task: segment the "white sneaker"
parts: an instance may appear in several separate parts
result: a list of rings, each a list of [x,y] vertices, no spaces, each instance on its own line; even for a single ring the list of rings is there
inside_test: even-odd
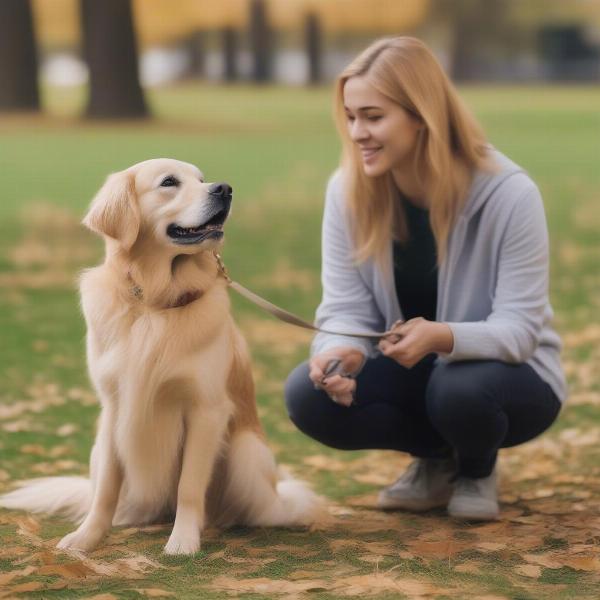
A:
[[[448,505],[448,512],[452,517],[470,520],[493,520],[498,519],[500,513],[497,495],[497,484],[496,469],[488,477],[475,479],[464,477],[459,477],[454,484],[454,491]]]
[[[413,511],[425,511],[437,507],[446,506],[452,492],[451,479],[455,471],[455,463],[453,459],[430,459],[416,458],[394,484],[383,489],[380,493],[378,499],[378,507],[384,509],[405,509]]]

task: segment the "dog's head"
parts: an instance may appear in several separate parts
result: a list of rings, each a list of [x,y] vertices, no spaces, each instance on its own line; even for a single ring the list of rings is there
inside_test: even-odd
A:
[[[223,225],[229,214],[233,190],[227,183],[206,183],[201,172],[194,165],[171,159],[154,159],[139,163],[126,170],[110,175],[93,200],[83,224],[93,231],[116,240],[124,251],[129,251],[138,240],[150,238],[180,254],[190,254],[203,250],[213,249],[219,245],[223,236]]]

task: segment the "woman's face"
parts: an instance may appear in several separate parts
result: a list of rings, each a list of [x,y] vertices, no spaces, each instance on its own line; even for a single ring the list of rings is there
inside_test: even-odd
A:
[[[387,172],[411,167],[419,130],[422,124],[404,109],[373,88],[364,77],[356,76],[346,80],[343,94],[349,135],[360,151],[364,169],[366,175],[372,177],[381,175]]]

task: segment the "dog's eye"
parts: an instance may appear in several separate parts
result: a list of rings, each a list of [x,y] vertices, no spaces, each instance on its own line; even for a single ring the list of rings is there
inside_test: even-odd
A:
[[[160,185],[162,187],[172,187],[177,186],[179,185],[179,181],[173,176],[168,176],[164,178]]]

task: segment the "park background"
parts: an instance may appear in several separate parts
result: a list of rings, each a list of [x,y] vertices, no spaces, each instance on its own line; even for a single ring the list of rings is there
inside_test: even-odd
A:
[[[395,479],[409,459],[391,452],[336,453],[303,437],[286,418],[282,391],[287,372],[307,356],[310,334],[274,320],[240,298],[232,298],[235,317],[251,345],[261,418],[278,459],[331,501],[331,522],[313,531],[251,529],[207,530],[201,551],[194,557],[167,557],[161,554],[169,526],[115,529],[100,549],[84,557],[57,552],[53,546],[72,526],[60,520],[0,511],[0,597],[110,599],[152,597],[199,598],[341,597],[410,598],[597,598],[600,594],[600,328],[597,315],[600,308],[600,2],[596,0],[220,0],[0,0],[0,490],[25,477],[86,473],[98,407],[86,374],[83,324],[75,285],[79,271],[102,260],[102,243],[79,225],[87,205],[107,174],[148,158],[166,156],[196,163],[211,181],[228,181],[234,188],[234,209],[226,229],[224,257],[233,277],[273,301],[310,319],[320,298],[320,223],[326,180],[338,163],[339,145],[331,116],[331,79],[361,49],[380,35],[417,34],[433,48],[497,148],[525,167],[540,186],[545,202],[551,241],[551,296],[564,346],[563,360],[572,392],[561,418],[546,435],[500,455],[502,519],[497,523],[475,525],[451,522],[442,511],[421,515],[374,511],[377,490]]]

